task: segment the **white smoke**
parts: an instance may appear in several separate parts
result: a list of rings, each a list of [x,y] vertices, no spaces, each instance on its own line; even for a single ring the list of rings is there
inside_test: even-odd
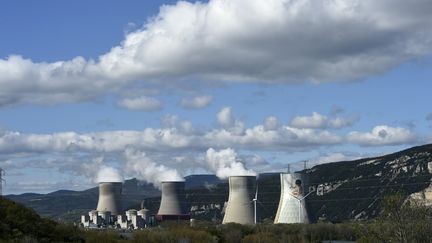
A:
[[[209,148],[206,153],[206,160],[207,164],[211,170],[215,173],[218,178],[224,179],[230,176],[237,176],[254,175],[258,174],[254,171],[246,168],[243,162],[238,157],[235,151],[230,148],[224,149],[217,151],[212,148]]]
[[[126,166],[125,170],[128,175],[133,176],[137,178],[153,184],[155,187],[160,188],[161,181],[184,181],[184,179],[176,169],[167,167],[163,165],[153,162],[145,153],[131,148],[127,148],[125,152]]]
[[[90,179],[93,183],[106,182],[123,182],[123,177],[119,170],[106,164],[104,156],[99,156],[91,159],[91,160],[81,164],[81,168],[79,173],[85,176]]]
[[[100,183],[101,182],[123,182],[123,178],[120,174],[118,170],[112,167],[104,165],[102,165],[99,169],[98,174],[97,172],[96,182]]]

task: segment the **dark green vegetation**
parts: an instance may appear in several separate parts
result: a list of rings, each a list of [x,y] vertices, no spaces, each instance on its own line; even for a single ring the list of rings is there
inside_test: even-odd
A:
[[[0,242],[9,242],[13,241],[22,242],[80,242],[82,238],[80,230],[78,228],[65,224],[58,223],[51,220],[42,218],[36,213],[33,210],[26,208],[22,205],[4,198],[0,198]]]
[[[386,196],[382,202],[381,211],[379,216],[368,224],[364,224],[359,229],[359,233],[362,237],[362,242],[432,242],[432,206],[426,206],[416,201],[411,200],[405,201],[402,193],[397,193],[389,196]]]
[[[298,243],[319,242],[326,240],[335,240],[356,241],[360,243],[391,242],[432,242],[432,209],[412,201],[405,201],[400,193],[385,197],[381,205],[379,217],[372,221],[333,224],[329,223],[322,223],[307,225],[298,224],[292,225],[274,225],[270,223],[265,223],[254,226],[233,224],[217,225],[207,221],[197,221],[194,227],[169,223],[162,223],[160,227],[139,231],[125,233],[120,231],[106,230],[83,230],[70,225],[55,222],[51,220],[40,218],[34,211],[19,204],[3,198],[0,199],[0,242],[131,242],[213,242],[217,243],[242,242],[259,242],[263,243],[284,242],[294,242]]]

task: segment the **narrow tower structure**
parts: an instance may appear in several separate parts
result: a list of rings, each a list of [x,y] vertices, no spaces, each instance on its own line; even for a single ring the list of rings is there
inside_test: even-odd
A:
[[[156,217],[159,220],[190,220],[190,212],[187,208],[186,200],[185,185],[185,181],[165,181],[161,183],[162,187],[162,194],[160,207]]]
[[[111,213],[111,215],[116,215],[120,214],[121,204],[122,183],[120,182],[102,182],[100,183],[99,184],[99,197],[97,207],[97,211],[107,211]]]
[[[229,196],[222,224],[230,223],[249,224],[254,224],[255,219],[254,210],[254,205],[253,201],[256,191],[256,176],[230,176],[229,179]]]
[[[308,214],[306,208],[305,198],[311,193],[306,192],[308,180],[306,175],[301,173],[280,173],[281,187],[281,191],[279,204],[276,215],[274,223],[276,224],[281,223],[309,223]]]

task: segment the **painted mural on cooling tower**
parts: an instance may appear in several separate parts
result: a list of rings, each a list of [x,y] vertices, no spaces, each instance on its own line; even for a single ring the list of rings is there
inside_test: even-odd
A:
[[[280,223],[309,223],[308,216],[306,208],[305,199],[306,194],[305,191],[305,185],[307,181],[305,175],[298,173],[280,173],[281,187],[281,195],[279,204],[277,212],[275,219],[275,224]]]

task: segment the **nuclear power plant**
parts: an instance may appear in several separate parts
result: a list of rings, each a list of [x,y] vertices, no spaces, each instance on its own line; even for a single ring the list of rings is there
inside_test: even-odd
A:
[[[96,210],[92,210],[86,215],[81,215],[81,225],[85,227],[94,228],[102,228],[141,229],[146,228],[156,222],[166,221],[185,222],[191,222],[190,208],[186,200],[185,181],[165,181],[161,183],[161,198],[158,212],[154,215],[149,215],[149,210],[144,208],[144,204],[142,201],[140,210],[130,209],[123,213],[121,211],[121,205],[122,183],[118,182],[103,182],[99,184],[99,199],[97,205]],[[308,192],[308,179],[306,174],[300,173],[280,173],[280,179],[281,187],[279,204],[275,218],[274,223],[277,224],[283,223],[287,224],[294,223],[309,223],[308,213],[306,205],[306,199],[312,192]],[[224,215],[222,223],[256,224],[257,183],[256,176],[232,176],[228,178],[229,186],[229,195],[224,207]]]
[[[229,223],[250,224],[254,224],[255,219],[253,199],[254,199],[256,187],[256,176],[230,176],[229,179],[229,196],[228,201],[226,205],[225,214],[222,223],[224,224]]]
[[[293,223],[309,223],[308,215],[305,202],[306,198],[309,194],[307,190],[308,181],[306,175],[301,173],[280,173],[281,191],[279,204],[274,222],[275,224],[284,223],[288,224]]]
[[[162,221],[167,220],[190,220],[190,210],[188,210],[186,200],[185,185],[185,181],[166,181],[162,183],[162,193],[160,206],[158,212],[156,216],[157,219]]]

